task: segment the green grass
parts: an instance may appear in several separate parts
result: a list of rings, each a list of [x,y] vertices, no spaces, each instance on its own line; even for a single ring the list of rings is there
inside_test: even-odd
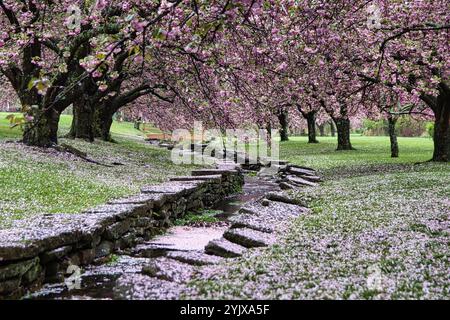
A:
[[[114,121],[111,128],[111,131],[113,138],[120,137],[125,137],[134,138],[143,136],[145,134],[143,132],[134,128],[134,124],[130,122],[122,122]],[[22,133],[19,127],[11,128],[9,121],[5,118],[12,113],[0,112],[0,139],[5,138],[20,138]],[[71,124],[72,120],[72,116],[63,114],[60,119],[59,126],[59,135],[62,136],[67,133],[70,129]],[[160,131],[156,128],[148,126],[148,133],[156,133]],[[18,113],[13,113],[18,116],[22,116]]]
[[[433,148],[433,141],[429,138],[412,138],[398,137],[399,151],[399,158],[391,158],[389,137],[381,136],[376,136],[372,137],[357,135],[351,135],[352,146],[357,150],[345,151],[335,151],[337,145],[336,138],[330,137],[319,137],[320,144],[307,144],[307,137],[290,137],[290,141],[280,143],[280,158],[285,159],[297,164],[313,167],[318,170],[326,171],[331,169],[342,168],[348,169],[352,167],[372,165],[401,164],[410,164],[427,161],[432,158]]]
[[[282,143],[280,152],[283,158],[295,163],[319,169],[326,179],[317,188],[306,188],[291,195],[312,208],[312,213],[303,215],[294,220],[278,244],[267,249],[250,252],[238,261],[222,265],[216,270],[190,283],[185,298],[204,299],[450,299],[450,216],[450,167],[448,163],[421,163],[431,158],[432,142],[426,138],[399,138],[400,158],[391,160],[389,152],[389,141],[387,137],[365,137],[352,135],[353,143],[357,150],[335,152],[336,140],[329,137],[320,139],[322,143],[309,145],[304,137],[294,137],[288,142]]]
[[[207,223],[215,223],[220,221],[219,219],[215,217],[218,213],[219,214],[223,212],[219,210],[204,210],[200,212],[189,212],[184,216],[182,218],[178,219],[173,223],[178,226],[193,225]]]
[[[18,143],[0,143],[0,228],[8,227],[16,220],[44,213],[75,213],[85,209],[125,195],[137,194],[142,186],[166,181],[169,175],[187,175],[193,167],[187,165],[181,166],[173,164],[170,159],[170,152],[164,149],[157,148],[138,140],[117,136],[118,143],[110,143],[99,141],[92,143],[76,140],[61,139],[61,142],[69,144],[87,153],[89,157],[103,164],[110,165],[114,163],[123,164],[110,167],[90,163],[69,154],[61,154],[52,149],[43,149],[28,147]]]

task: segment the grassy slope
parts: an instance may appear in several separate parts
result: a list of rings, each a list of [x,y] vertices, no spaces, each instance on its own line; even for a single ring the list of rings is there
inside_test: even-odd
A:
[[[295,138],[281,146],[281,155],[295,163],[308,165],[320,169],[327,179],[319,188],[303,190],[295,196],[309,203],[313,214],[301,216],[292,225],[290,231],[279,244],[262,252],[250,254],[240,262],[227,265],[209,277],[192,284],[194,298],[293,299],[347,299],[450,298],[450,219],[448,213],[450,209],[450,168],[448,164],[412,164],[431,158],[431,140],[419,138],[400,138],[400,159],[390,159],[388,141],[385,137],[364,138],[353,136],[353,142],[358,151],[334,152],[335,142],[330,138],[322,138],[319,145],[307,145],[305,138]]]
[[[111,130],[113,136],[127,136],[131,137],[136,136],[143,136],[142,132],[134,128],[133,123],[127,122],[120,122],[114,121],[112,125]],[[18,138],[21,136],[21,132],[19,128],[10,129],[9,121],[5,118],[9,113],[4,112],[0,112],[0,139],[5,138]],[[62,115],[60,119],[59,128],[59,134],[63,135],[69,131],[71,125],[72,119],[72,115]],[[149,131],[154,132],[159,130],[153,128]],[[19,116],[21,114],[15,114]]]
[[[134,129],[132,123],[115,123],[113,129],[113,136],[120,143],[114,144],[97,141],[92,144],[86,142],[61,139],[61,141],[70,144],[83,151],[87,152],[90,157],[104,164],[123,163],[112,168],[86,162],[71,155],[63,155],[56,153],[53,149],[43,150],[24,146],[20,144],[1,142],[1,138],[19,138],[21,132],[17,129],[11,130],[2,113],[0,115],[0,228],[9,226],[14,220],[42,213],[78,212],[83,209],[102,203],[114,198],[130,194],[138,193],[141,186],[166,180],[169,175],[186,174],[190,171],[191,167],[187,166],[175,166],[170,160],[170,153],[166,150],[160,149],[149,145],[140,140],[136,134],[141,132]],[[62,131],[69,129],[71,116],[63,116],[60,125]]]

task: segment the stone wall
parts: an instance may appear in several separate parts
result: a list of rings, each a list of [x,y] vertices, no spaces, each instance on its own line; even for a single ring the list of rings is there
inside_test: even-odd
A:
[[[13,298],[22,296],[28,290],[40,287],[44,282],[63,281],[69,264],[80,266],[89,264],[96,260],[106,257],[112,253],[149,239],[171,225],[171,221],[181,217],[189,211],[197,211],[211,206],[226,196],[241,190],[244,180],[242,173],[238,170],[205,169],[192,171],[192,176],[171,178],[169,182],[144,187],[139,195],[114,200],[106,204],[88,210],[79,214],[43,214],[31,219],[20,220],[13,228],[0,230],[0,298]]]

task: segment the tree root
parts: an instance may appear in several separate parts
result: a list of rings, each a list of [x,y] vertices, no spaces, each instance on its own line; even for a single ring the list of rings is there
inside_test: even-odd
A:
[[[66,152],[74,155],[82,159],[87,162],[92,163],[103,166],[109,167],[113,167],[112,165],[101,163],[95,160],[88,158],[87,154],[69,145],[62,143],[64,144],[58,145],[54,145],[53,148],[58,151],[61,152]]]

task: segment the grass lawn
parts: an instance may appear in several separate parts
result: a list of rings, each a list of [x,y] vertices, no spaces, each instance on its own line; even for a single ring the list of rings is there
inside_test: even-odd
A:
[[[130,137],[138,137],[143,136],[142,131],[135,129],[133,123],[127,122],[122,122],[114,121],[111,128],[111,132],[114,137],[121,136]],[[5,138],[19,138],[21,135],[21,131],[18,127],[13,129],[10,128],[10,123],[6,118],[9,113],[5,112],[0,112],[0,139]],[[72,116],[63,114],[60,119],[59,126],[59,135],[63,135],[67,133],[70,129],[71,124],[72,120]],[[159,132],[159,130],[155,128],[150,128],[149,132]],[[19,113],[13,113],[19,116]]]
[[[70,154],[61,154],[52,149],[45,150],[25,146],[15,142],[6,142],[3,138],[20,138],[20,131],[16,129],[10,130],[8,121],[4,119],[4,114],[0,114],[0,228],[6,228],[19,219],[42,213],[74,213],[86,208],[104,203],[113,198],[131,194],[136,194],[143,185],[157,183],[167,180],[169,175],[184,175],[189,173],[192,167],[174,165],[170,160],[170,152],[150,145],[144,142],[137,134],[142,134],[129,123],[115,123],[113,127],[113,136],[119,143],[109,143],[98,141],[92,144],[83,141],[62,139],[60,141],[73,146],[87,153],[89,157],[103,164],[122,163],[110,167],[89,163]],[[71,116],[62,116],[60,125],[62,132],[70,127]]]
[[[421,138],[399,138],[400,159],[389,159],[388,137],[363,137],[353,136],[353,143],[358,151],[335,152],[336,141],[331,138],[321,138],[321,144],[307,145],[305,138],[294,138],[281,145],[281,156],[295,163],[319,168],[326,180],[317,188],[306,188],[294,195],[308,204],[313,210],[312,214],[304,215],[295,220],[279,244],[265,250],[252,252],[238,262],[226,264],[204,278],[191,283],[188,298],[245,299],[450,299],[450,168],[448,164],[413,164],[431,158],[432,146],[430,140]]]
[[[373,165],[410,164],[427,161],[432,158],[433,148],[433,142],[431,138],[421,138],[398,137],[399,151],[399,158],[391,158],[389,137],[385,136],[376,136],[372,137],[357,135],[351,135],[352,146],[357,150],[345,151],[335,151],[337,145],[336,138],[330,137],[319,137],[320,144],[307,144],[307,137],[290,137],[290,141],[280,143],[280,158],[288,160],[294,163],[309,166],[326,173],[338,168],[348,171],[360,167],[365,167]]]

